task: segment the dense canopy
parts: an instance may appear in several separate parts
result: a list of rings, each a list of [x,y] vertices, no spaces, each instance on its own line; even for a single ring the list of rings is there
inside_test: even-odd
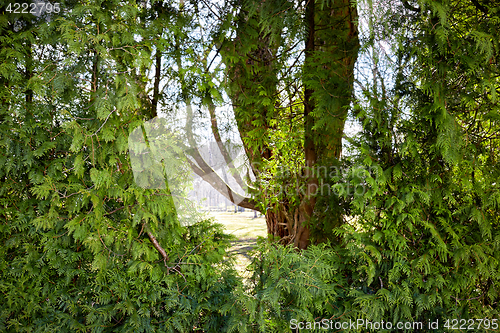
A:
[[[400,331],[495,330],[499,328],[500,244],[500,4],[495,0],[365,0],[167,1],[69,0],[37,2],[27,0],[0,4],[0,331],[11,332],[290,332],[320,322],[312,330],[367,332],[392,331],[401,322]],[[241,278],[228,251],[232,237],[189,202],[193,173],[234,204],[261,212],[266,218],[268,236],[254,252],[250,278]],[[392,322],[393,328],[373,325]],[[362,320],[362,325],[341,325]]]

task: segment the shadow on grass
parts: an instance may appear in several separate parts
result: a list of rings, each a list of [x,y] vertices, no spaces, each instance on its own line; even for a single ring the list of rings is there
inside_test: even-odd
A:
[[[251,258],[248,254],[249,251],[253,250],[253,249],[257,244],[257,238],[242,238],[244,239],[239,239],[231,242],[231,247],[229,251],[228,252],[229,255],[242,255],[246,258],[250,260],[251,260]]]

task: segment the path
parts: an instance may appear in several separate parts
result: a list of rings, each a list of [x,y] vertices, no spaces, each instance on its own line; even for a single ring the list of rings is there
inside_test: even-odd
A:
[[[237,213],[221,212],[212,212],[209,214],[215,218],[216,222],[223,224],[227,233],[235,235],[238,239],[232,242],[232,245],[228,252],[231,255],[235,255],[236,263],[236,268],[240,273],[246,277],[246,268],[251,261],[250,257],[247,253],[255,247],[257,243],[257,237],[267,237],[267,227],[264,217],[254,218],[254,211],[250,212]]]

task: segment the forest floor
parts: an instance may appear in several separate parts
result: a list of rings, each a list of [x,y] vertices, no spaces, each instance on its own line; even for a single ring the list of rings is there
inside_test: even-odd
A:
[[[248,252],[252,250],[257,244],[257,237],[267,237],[267,228],[265,218],[263,217],[254,218],[254,214],[253,210],[248,212],[237,213],[225,212],[210,212],[210,215],[214,217],[216,222],[217,222],[225,226],[226,232],[237,237],[237,240],[232,241],[232,245],[229,251],[229,255],[234,256],[235,260],[235,267],[242,277],[249,278],[249,272],[246,268],[251,262],[251,258]]]

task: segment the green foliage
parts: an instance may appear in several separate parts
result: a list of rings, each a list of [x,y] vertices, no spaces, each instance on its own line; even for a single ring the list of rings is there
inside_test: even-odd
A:
[[[500,174],[498,163],[498,122],[487,116],[499,112],[494,94],[484,87],[498,84],[498,30],[498,19],[493,9],[486,17],[478,13],[474,5],[460,1],[428,1],[420,3],[420,12],[412,11],[407,22],[401,20],[392,26],[398,32],[395,56],[372,57],[373,83],[364,89],[365,100],[357,106],[356,114],[364,129],[352,143],[357,148],[351,163],[362,165],[368,170],[361,183],[352,177],[342,180],[341,188],[356,182],[364,186],[363,196],[346,197],[351,203],[352,215],[356,216],[355,222],[338,231],[344,238],[352,255],[359,253],[359,264],[368,289],[352,294],[367,317],[376,320],[384,319],[422,321],[453,318],[473,319],[498,316],[497,304],[499,299],[498,278],[500,222],[497,179]],[[391,69],[394,76],[379,74],[384,69]],[[386,16],[397,15],[388,8]],[[393,89],[386,83],[393,80]]]
[[[193,14],[164,2],[144,3],[112,1],[64,2],[64,13],[47,21],[28,15],[0,16],[0,118],[0,330],[7,332],[225,332],[290,332],[290,321],[352,320],[419,321],[498,317],[500,244],[499,143],[498,74],[500,32],[498,9],[470,1],[419,1],[419,9],[387,8],[387,22],[380,28],[372,19],[363,50],[371,52],[373,78],[363,88],[353,113],[364,129],[356,138],[349,138],[354,154],[334,163],[326,156],[336,149],[318,136],[313,140],[324,149],[323,164],[353,171],[326,177],[337,193],[317,198],[318,225],[337,236],[338,244],[325,243],[303,251],[262,242],[252,263],[253,276],[246,281],[238,277],[225,253],[231,239],[212,220],[200,219],[185,227],[179,221],[170,189],[146,190],[135,184],[128,152],[128,135],[154,115],[148,82],[150,68],[157,53],[165,58],[164,75],[177,87],[157,98],[166,111],[172,111],[169,102],[187,101],[192,94],[195,104],[223,103],[223,89],[236,101],[236,124],[251,151],[273,150],[260,170],[262,209],[280,205],[288,213],[300,205],[300,195],[280,192],[278,187],[303,182],[305,131],[320,132],[344,122],[351,99],[352,80],[341,80],[342,54],[334,52],[344,35],[310,53],[301,66],[289,65],[289,59],[302,59],[294,44],[305,37],[304,25],[293,21],[304,10],[285,0],[257,6],[255,2],[244,2],[235,18],[227,10],[207,42],[192,32],[203,27]],[[315,126],[306,129],[301,101],[307,88],[313,90]],[[221,53],[229,82],[222,80],[219,69],[209,72],[208,55],[214,44]],[[352,70],[358,46],[355,38],[341,48],[350,54],[345,70]],[[342,213],[354,216],[344,224],[325,227],[327,219]],[[377,41],[390,37],[393,55],[374,51]],[[333,25],[326,9],[329,2],[320,2],[316,20]],[[232,27],[239,37],[230,42],[222,37]],[[245,77],[244,94],[234,79]],[[322,31],[317,40],[327,40],[332,32]],[[352,187],[365,189],[353,195]],[[248,55],[261,61],[247,62]],[[351,27],[339,29],[346,35]],[[384,77],[382,68],[393,75]],[[306,87],[294,83],[301,79]]]
[[[344,269],[345,265],[335,260],[338,254],[333,250],[325,246],[311,247],[307,251],[299,252],[291,246],[284,248],[278,245],[269,244],[262,244],[252,264],[253,276],[250,280],[249,293],[241,302],[243,307],[248,313],[248,325],[254,327],[260,331],[273,330],[279,332],[288,332],[291,320],[306,321],[313,321],[319,317],[326,318],[333,314],[340,315],[350,308],[350,303],[343,301],[349,290],[344,287],[348,284],[344,276],[338,273]]]
[[[151,331],[182,332],[203,330],[213,332],[226,325],[227,319],[220,311],[221,304],[231,303],[232,291],[239,282],[229,261],[223,261],[230,237],[222,233],[222,227],[205,218],[185,227],[179,223],[169,190],[145,190],[134,184],[127,146],[129,133],[144,122],[138,112],[144,105],[137,93],[138,87],[133,73],[122,69],[149,62],[143,48],[132,36],[141,29],[135,18],[140,7],[134,3],[80,3],[50,22],[20,21],[20,30],[14,26],[14,18],[2,14],[2,62],[15,64],[2,72],[1,109],[1,192],[0,214],[2,218],[0,268],[0,330],[4,332],[147,332]]]

